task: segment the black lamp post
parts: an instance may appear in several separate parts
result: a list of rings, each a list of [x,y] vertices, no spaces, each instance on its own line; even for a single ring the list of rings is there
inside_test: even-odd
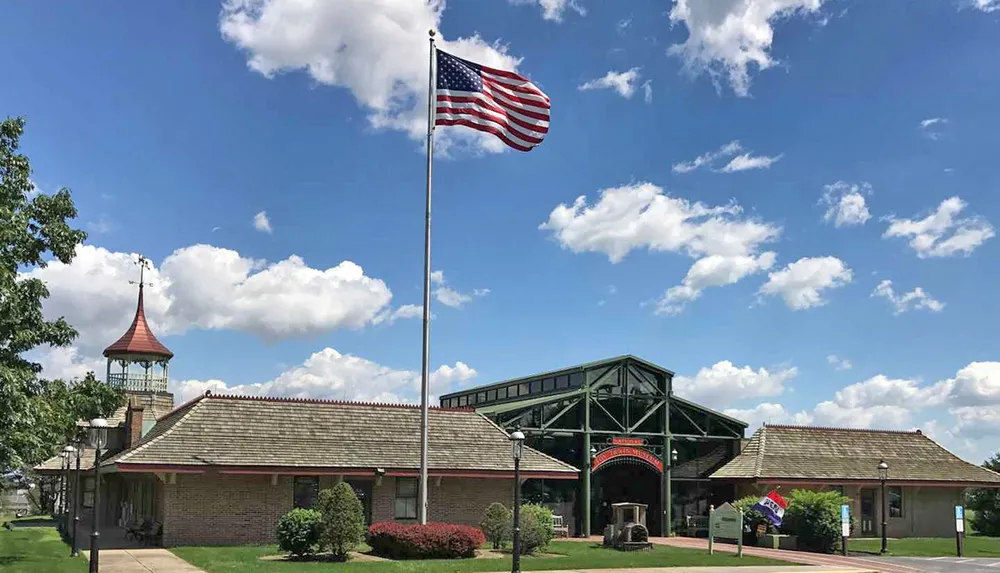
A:
[[[512,455],[514,462],[514,496],[513,519],[513,540],[512,563],[512,573],[520,573],[520,527],[519,520],[521,500],[519,463],[522,455],[523,447],[525,436],[519,429],[515,429],[515,431],[510,434],[509,439],[512,445]]]
[[[79,555],[78,531],[80,518],[79,513],[80,512],[81,480],[80,472],[81,466],[81,458],[83,447],[83,443],[79,440],[75,449],[75,473],[73,483],[73,497],[72,501],[73,507],[73,512],[72,543],[71,556],[75,557]]]
[[[56,517],[60,516],[62,513],[64,498],[64,491],[66,474],[67,460],[68,455],[64,450],[59,453],[61,460],[59,481],[57,497],[54,506],[53,510]]]
[[[73,453],[75,452],[75,448],[71,445],[66,445],[60,454],[63,460],[63,482],[61,490],[60,511],[59,522],[64,533],[68,530],[68,515],[70,508],[69,504],[67,500],[70,490],[69,477],[69,471],[71,467]]]
[[[107,434],[108,422],[102,418],[97,418],[90,421],[90,425],[88,430],[91,446],[95,448],[94,477],[94,506],[90,550],[89,573],[99,573],[99,532],[101,512],[100,499],[100,473],[101,451],[107,444]]]
[[[888,504],[886,492],[886,483],[888,476],[889,465],[883,460],[877,466],[879,477],[881,484],[882,511],[881,528],[881,553],[884,554],[887,552],[887,524]]]

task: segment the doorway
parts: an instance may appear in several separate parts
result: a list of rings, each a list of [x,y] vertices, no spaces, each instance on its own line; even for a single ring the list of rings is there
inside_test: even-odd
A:
[[[875,536],[875,524],[876,520],[875,509],[875,493],[874,489],[868,488],[862,488],[860,491],[860,509],[861,531],[861,536]]]
[[[602,535],[605,527],[613,521],[611,504],[623,502],[647,504],[647,521],[646,525],[650,535],[656,536],[661,535],[661,506],[660,501],[661,473],[645,464],[637,461],[633,463],[620,463],[603,466],[593,475],[593,481],[591,507],[591,534]]]
[[[371,525],[372,509],[372,502],[373,480],[345,480],[351,486],[363,507],[365,523],[366,528]]]

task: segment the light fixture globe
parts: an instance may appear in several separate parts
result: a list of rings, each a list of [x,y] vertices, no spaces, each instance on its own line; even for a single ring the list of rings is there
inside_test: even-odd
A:
[[[880,480],[886,480],[888,476],[888,472],[889,468],[888,464],[883,460],[878,464],[877,468]]]
[[[103,418],[95,418],[90,421],[88,429],[91,446],[97,449],[103,449],[107,444],[108,421]]]
[[[671,451],[671,461],[673,462],[677,462],[678,460],[679,453],[677,449],[673,448]]]
[[[512,455],[513,459],[517,460],[521,459],[525,437],[524,433],[517,429],[509,435],[509,439],[512,445]]]

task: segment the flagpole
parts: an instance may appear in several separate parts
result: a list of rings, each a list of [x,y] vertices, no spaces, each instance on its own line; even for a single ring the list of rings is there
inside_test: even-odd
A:
[[[429,379],[429,333],[430,311],[431,267],[430,257],[431,253],[431,206],[433,139],[435,103],[434,61],[435,57],[435,32],[432,28],[429,32],[428,116],[427,123],[427,140],[426,144],[427,158],[424,259],[423,325],[422,342],[421,405],[421,415],[420,470],[418,500],[418,517],[421,524],[427,524],[428,496],[428,423]]]

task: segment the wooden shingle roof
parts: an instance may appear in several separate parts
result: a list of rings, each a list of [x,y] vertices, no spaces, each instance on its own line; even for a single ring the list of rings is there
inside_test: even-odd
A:
[[[766,425],[756,431],[739,455],[711,475],[711,479],[732,479],[776,483],[820,483],[875,482],[879,480],[877,466],[882,459],[889,465],[889,480],[893,482],[910,482],[932,484],[1000,485],[1000,474],[962,460],[918,431],[893,431],[772,425]]]
[[[356,470],[366,472],[381,468],[389,472],[415,472],[420,466],[420,408],[404,405],[218,395],[207,394],[181,406],[159,420],[140,443],[109,461],[121,471],[141,471],[143,467],[166,471],[171,467],[190,470],[217,468],[255,468],[266,474],[268,470]],[[429,468],[431,475],[460,475],[506,473],[514,471],[510,444],[506,433],[485,417],[470,409],[431,408],[429,412]],[[527,476],[575,479],[578,469],[525,446],[520,468]]]

